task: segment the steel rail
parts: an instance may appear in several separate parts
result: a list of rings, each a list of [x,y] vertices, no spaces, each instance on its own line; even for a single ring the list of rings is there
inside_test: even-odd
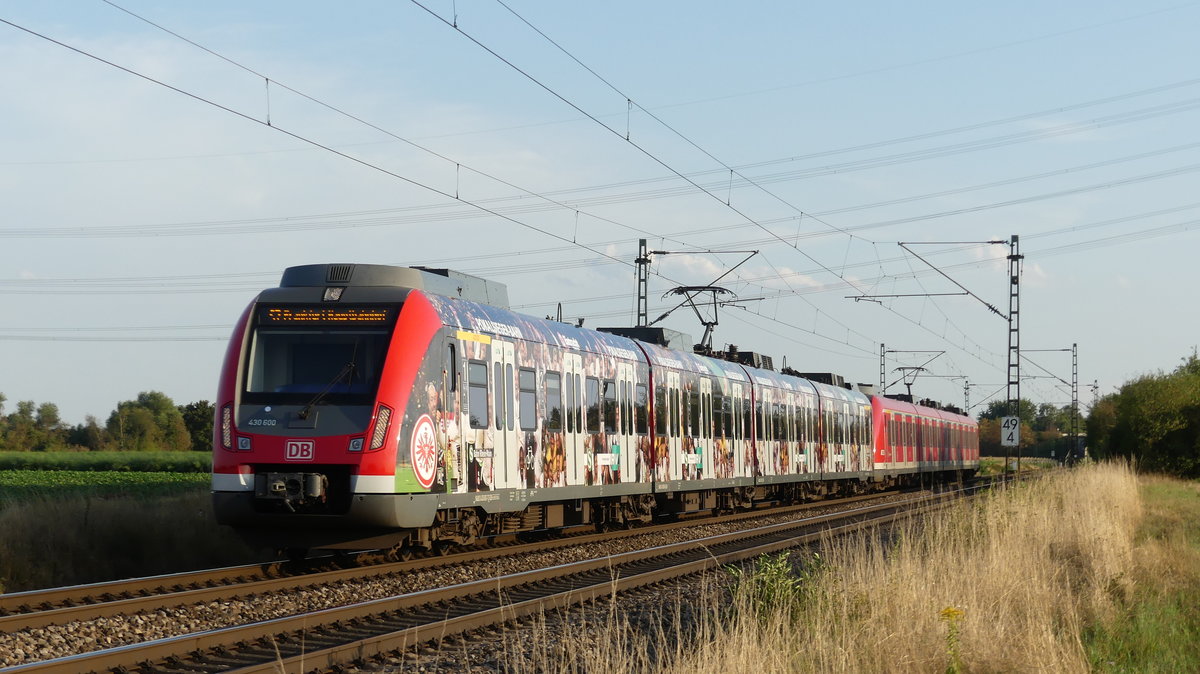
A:
[[[943,502],[950,494],[880,504],[600,558],[287,617],[236,627],[226,628],[17,666],[11,672],[62,672],[111,671],[129,668],[205,667],[187,663],[193,654],[216,653],[212,661],[233,667],[247,659],[257,662],[240,671],[278,671],[279,666],[305,661],[306,666],[322,666],[344,657],[357,659],[504,620],[591,599],[617,591],[647,584],[818,540],[821,536],[857,529],[913,514],[904,508],[925,508]],[[540,590],[540,596],[512,600],[536,583],[568,586],[564,589]],[[756,539],[762,542],[721,553],[713,549]],[[635,567],[649,559],[662,560],[656,568],[639,572]],[[827,523],[856,518],[861,520],[835,528],[823,527]],[[454,602],[476,604],[452,616]],[[352,637],[322,635],[323,631],[348,631]],[[396,618],[397,611],[417,611],[417,617]],[[243,657],[234,654],[240,644],[250,644]],[[670,559],[691,553],[693,558],[677,562]],[[371,619],[383,626],[370,626]]]
[[[310,587],[342,581],[387,576],[417,569],[439,568],[465,563],[651,534],[710,523],[724,523],[796,512],[821,507],[831,507],[889,496],[892,492],[741,512],[715,517],[695,518],[666,524],[600,533],[578,534],[563,538],[524,544],[499,544],[492,547],[473,548],[449,555],[323,571],[290,572],[280,562],[165,575],[0,595],[0,634],[83,620],[129,614],[137,612],[247,596],[300,587]]]

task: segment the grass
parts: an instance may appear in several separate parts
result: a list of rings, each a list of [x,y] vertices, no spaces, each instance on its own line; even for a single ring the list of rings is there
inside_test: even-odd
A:
[[[0,471],[11,470],[54,470],[207,473],[211,471],[211,454],[204,452],[131,452],[113,451],[91,452],[9,452],[0,452]]]
[[[1200,671],[1200,485],[1156,477],[1143,480],[1142,492],[1146,515],[1139,530],[1134,567],[1131,573],[1133,591],[1118,602],[1116,616],[1087,629],[1084,641],[1090,662],[1096,671],[1117,672],[1167,672]]]
[[[1047,471],[1033,479],[884,532],[824,542],[819,551],[769,557],[727,575],[722,586],[694,592],[647,620],[645,608],[623,610],[568,629],[551,623],[539,635],[505,635],[506,640],[528,639],[539,645],[532,656],[515,652],[497,664],[504,671],[588,672],[588,662],[611,672],[894,672],[1165,672],[1200,671],[1200,485],[1139,477],[1126,465],[1092,464],[1068,471]]]
[[[264,561],[263,554],[243,544],[230,529],[216,525],[212,512],[208,482],[203,485],[189,485],[173,495],[127,495],[123,496],[65,495],[26,498],[0,510],[0,591],[10,592]]]
[[[245,545],[230,529],[217,525],[212,515],[208,455],[198,453],[100,452],[96,453],[5,453],[0,456],[0,465],[36,465],[36,469],[0,469],[0,591],[19,591],[262,561],[263,554]]]

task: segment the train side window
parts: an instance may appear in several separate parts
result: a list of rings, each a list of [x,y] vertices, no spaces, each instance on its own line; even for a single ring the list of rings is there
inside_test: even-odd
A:
[[[565,399],[566,411],[565,415],[567,432],[576,432],[576,422],[574,410],[577,405],[574,401],[576,400],[575,393],[575,378],[572,374],[568,373],[566,377]]]
[[[547,372],[545,377],[546,397],[546,429],[553,431],[561,431],[563,426],[562,409],[562,388],[561,375],[556,372]]]
[[[506,428],[511,431],[515,429],[514,390],[514,373],[512,364],[505,365],[505,394]]]
[[[728,402],[727,396],[717,395],[713,399],[714,425],[713,433],[715,438],[720,438],[727,437],[726,422],[726,417]]]
[[[585,425],[586,432],[596,432],[600,430],[601,410],[602,402],[600,396],[600,391],[599,380],[593,377],[589,377],[585,379],[586,385],[585,398],[584,402],[587,410]]]
[[[657,435],[664,436],[666,435],[668,423],[668,409],[667,392],[666,388],[662,386],[657,386],[655,394],[655,430]]]
[[[622,419],[623,419],[622,425],[626,434],[635,434],[635,418],[634,385],[631,381],[623,384],[625,393]]]
[[[727,396],[723,396],[720,413],[723,418],[723,426],[726,438],[731,438],[734,436],[734,421],[732,408],[733,400]]]
[[[536,389],[536,374],[533,369],[521,368],[518,373],[519,397],[518,401],[520,428],[527,431],[537,430]]]
[[[670,405],[670,420],[668,426],[668,433],[671,435],[681,435],[681,414],[682,414],[680,401],[681,393],[678,389],[672,389],[668,392]]]
[[[745,398],[741,399],[742,419],[742,433],[740,437],[749,439],[753,431],[753,410],[749,399]]]
[[[493,395],[495,418],[495,428],[498,430],[504,430],[504,398],[502,388],[504,380],[503,371],[503,365],[500,361],[493,364]]]
[[[471,360],[468,364],[468,405],[469,423],[471,428],[483,429],[488,427],[488,369],[486,363]]]
[[[687,394],[687,434],[693,437],[699,437],[702,422],[701,403],[701,395],[697,390],[693,389]]]
[[[764,410],[764,402],[760,399],[755,401],[754,409],[754,413],[757,419],[757,440],[767,440],[767,430],[769,426],[766,418],[766,414],[770,409]]]
[[[581,375],[575,373],[574,378],[574,397],[573,408],[575,419],[575,425],[576,431],[581,432],[585,431],[583,412],[584,407],[583,390]]]
[[[602,407],[603,429],[606,433],[615,433],[617,430],[617,401],[616,382],[609,380],[602,381]]]
[[[447,379],[446,385],[449,392],[453,393],[457,391],[457,372],[456,345],[450,342],[447,347],[445,367]]]
[[[636,384],[635,389],[634,411],[635,425],[635,430],[637,434],[644,434],[648,433],[648,415],[647,411],[648,401],[648,387],[644,384]]]

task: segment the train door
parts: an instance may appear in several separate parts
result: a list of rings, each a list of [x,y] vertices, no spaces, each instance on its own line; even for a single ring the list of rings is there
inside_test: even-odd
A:
[[[716,460],[714,448],[715,444],[713,436],[713,383],[711,379],[704,377],[699,381],[700,403],[700,424],[699,433],[696,439],[697,469],[697,474],[700,479],[707,479],[712,478]]]
[[[797,432],[798,457],[799,463],[798,472],[809,473],[816,472],[815,461],[816,456],[814,418],[815,398],[811,393],[803,392],[797,396],[799,406],[797,412],[797,421],[798,425]]]
[[[817,408],[817,453],[819,469],[822,474],[835,472],[834,435],[834,401],[825,394],[818,397]]]
[[[747,440],[746,435],[747,431],[744,427],[744,420],[745,390],[742,384],[738,382],[732,382],[729,387],[730,422],[727,431],[729,437],[728,442],[728,450],[732,455],[733,477],[744,477],[750,475],[745,459],[746,455],[745,448]]]
[[[583,379],[582,356],[574,353],[566,353],[563,357],[563,366],[564,370],[562,388],[564,415],[563,450],[565,454],[566,470],[566,480],[568,485],[584,485],[583,469],[581,459],[584,444],[582,394]]]
[[[631,363],[617,362],[616,397],[616,414],[615,433],[610,442],[612,482],[617,483],[636,480],[633,469],[636,458],[636,441],[634,423],[634,394],[635,390],[634,369]]]
[[[755,410],[757,414],[756,429],[756,453],[758,468],[756,475],[775,475],[778,462],[778,438],[775,433],[775,407],[778,403],[777,392],[773,389],[765,387],[760,387],[760,395],[755,404]]]
[[[667,480],[681,480],[683,463],[682,450],[683,416],[684,412],[680,373],[674,369],[666,372],[667,378],[668,420],[666,438],[668,446],[669,468]]]
[[[525,450],[520,443],[516,422],[515,395],[516,377],[514,345],[510,342],[504,342],[493,339],[491,353],[493,390],[494,428],[494,453],[495,489],[520,486],[518,475],[519,453]]]
[[[783,472],[789,474],[801,473],[799,450],[798,438],[799,422],[799,403],[801,399],[801,395],[795,392],[788,392],[785,396],[786,403],[785,407],[786,447],[784,456],[785,462]]]

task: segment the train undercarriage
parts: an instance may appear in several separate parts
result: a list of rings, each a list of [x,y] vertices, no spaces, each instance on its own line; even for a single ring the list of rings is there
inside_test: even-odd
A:
[[[298,513],[287,518],[286,526],[239,528],[239,532],[248,543],[279,550],[293,559],[303,558],[310,549],[354,550],[381,549],[390,560],[407,559],[414,554],[445,553],[456,547],[468,547],[490,540],[512,537],[526,540],[555,536],[570,528],[589,527],[598,531],[627,528],[686,517],[728,514],[779,505],[790,505],[902,489],[962,482],[971,478],[974,471],[944,471],[915,474],[911,473],[871,478],[794,482],[715,489],[576,499],[532,504],[520,511],[488,512],[482,507],[445,508],[436,511],[431,526],[408,528],[347,528],[333,526],[325,517],[315,516],[310,520]]]

